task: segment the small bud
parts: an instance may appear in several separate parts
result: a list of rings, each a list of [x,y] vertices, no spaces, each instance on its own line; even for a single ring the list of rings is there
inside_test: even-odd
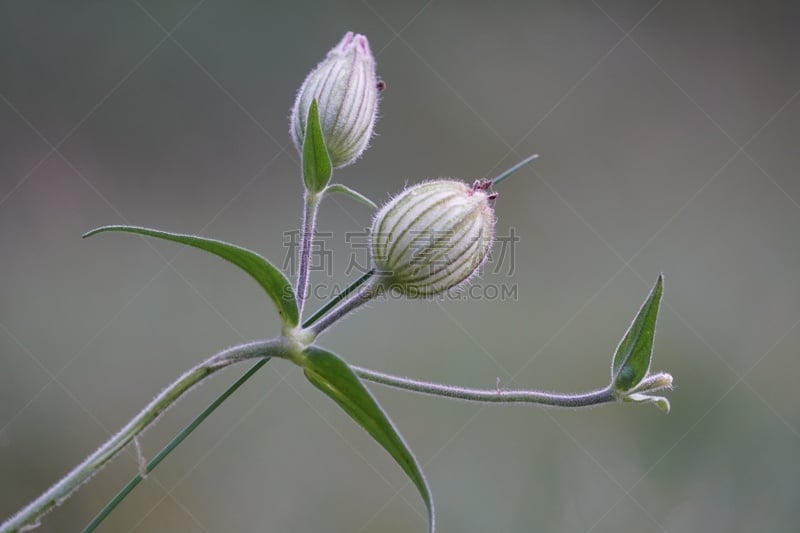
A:
[[[328,52],[326,58],[313,69],[301,86],[292,109],[290,131],[294,144],[301,154],[308,112],[313,99],[317,99],[321,129],[333,166],[337,168],[351,164],[362,154],[369,144],[377,114],[379,86],[375,71],[375,62],[366,37],[349,31],[337,46]]]
[[[482,180],[471,186],[456,180],[437,180],[413,186],[395,197],[378,212],[373,222],[371,233],[371,253],[378,274],[384,277],[384,283],[410,297],[430,297],[456,286],[473,276],[487,257],[493,241],[495,220],[492,200],[495,194],[487,192],[490,182]]]
[[[673,387],[673,377],[670,373],[660,373],[647,375],[639,384],[629,391],[629,393],[644,392],[653,392],[663,390],[671,390]]]

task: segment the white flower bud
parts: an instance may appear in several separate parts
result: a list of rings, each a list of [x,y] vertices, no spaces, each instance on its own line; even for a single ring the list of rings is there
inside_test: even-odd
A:
[[[405,190],[380,209],[373,222],[371,233],[371,253],[378,275],[383,276],[385,284],[397,289],[408,297],[429,297],[455,287],[475,274],[488,255],[493,241],[495,220],[493,205],[495,194],[487,192],[490,182],[486,180],[477,181],[473,186],[454,180],[437,180],[419,184]]]
[[[292,109],[290,131],[294,144],[301,154],[309,108],[313,99],[317,100],[321,128],[333,166],[339,168],[353,163],[367,147],[371,138],[377,115],[378,96],[380,85],[375,72],[375,61],[365,36],[348,32],[337,46],[328,52],[326,58],[313,69],[301,86]]]

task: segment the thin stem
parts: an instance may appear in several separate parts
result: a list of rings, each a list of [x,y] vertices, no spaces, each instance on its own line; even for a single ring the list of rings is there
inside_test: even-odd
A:
[[[576,408],[603,404],[616,401],[610,386],[605,388],[585,393],[573,394],[563,394],[532,390],[476,389],[454,386],[431,382],[421,381],[383,373],[359,367],[353,366],[353,370],[357,375],[366,380],[396,388],[432,395],[479,402],[508,403],[518,402],[533,403],[551,406]]]
[[[258,362],[222,393],[202,412],[164,447],[147,465],[145,469],[145,474],[149,474],[209,416],[230,396],[268,362],[270,358],[264,358]],[[109,501],[106,505],[84,529],[82,533],[92,533],[143,479],[142,474],[136,474],[128,483],[113,499]],[[374,274],[374,268],[355,281],[336,297],[330,301],[305,322],[302,327],[308,327],[314,323],[342,300],[351,294]]]
[[[316,322],[330,310],[334,307],[341,301],[349,296],[375,273],[375,269],[373,268],[355,281],[342,292],[332,299],[302,324],[302,328],[307,328]]]
[[[331,311],[309,328],[315,337],[320,334],[331,325],[370,300],[376,295],[382,283],[382,278],[371,277],[367,282]]]
[[[538,158],[538,154],[534,154],[526,158],[521,161],[492,179],[492,185],[495,186],[510,176],[515,172],[530,162]]]
[[[301,237],[298,278],[295,290],[299,314],[302,314],[308,288],[308,283],[311,253],[316,229],[316,221],[318,209],[321,198],[321,194],[312,192],[306,190],[304,199],[303,222],[301,232]]]
[[[117,433],[58,482],[0,526],[0,533],[18,532],[37,523],[43,515],[66,500],[73,492],[125,448],[135,437],[139,436],[162,414],[189,390],[215,372],[232,364],[253,358],[276,357],[290,357],[291,349],[280,338],[266,341],[256,341],[232,347],[221,352],[196,366],[184,374],[165,389]]]
[[[266,357],[260,360],[221,394],[202,412],[164,447],[158,453],[146,466],[144,473],[149,474],[209,416],[231,395],[271,359]],[[141,474],[137,474],[128,483],[95,517],[84,529],[82,533],[92,533],[144,478]]]

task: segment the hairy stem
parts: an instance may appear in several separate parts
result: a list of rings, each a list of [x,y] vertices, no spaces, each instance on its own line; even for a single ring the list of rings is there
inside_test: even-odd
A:
[[[367,272],[355,281],[343,291],[327,303],[315,313],[310,318],[303,322],[302,327],[307,328],[315,323],[340,302],[348,297],[365,282],[374,275],[375,269],[373,268]]]
[[[239,378],[220,395],[204,410],[196,417],[162,449],[158,453],[146,466],[143,474],[149,474],[209,416],[231,395],[271,359],[266,357],[261,359]],[[141,473],[134,476],[123,489],[121,489],[113,499],[109,501],[106,505],[84,529],[83,533],[92,533],[144,478]]]
[[[316,228],[316,221],[321,194],[312,192],[306,190],[304,199],[303,222],[301,232],[301,236],[299,266],[296,289],[295,291],[297,300],[298,310],[301,317],[307,293],[311,254]]]
[[[290,357],[290,349],[280,338],[266,341],[256,341],[232,347],[221,352],[194,367],[180,377],[165,389],[117,433],[58,482],[0,526],[0,533],[7,533],[23,531],[35,527],[42,516],[65,500],[80,486],[125,448],[135,437],[139,436],[162,414],[189,390],[215,372],[232,364],[253,358],[278,357]]]
[[[164,447],[158,453],[146,466],[145,473],[149,474],[209,416],[229,397],[269,361],[269,357],[260,360],[223,392]],[[106,505],[84,529],[82,533],[90,533],[94,531],[143,479],[142,474],[137,474]],[[308,327],[314,323],[342,300],[346,298],[371,277],[374,273],[374,269],[367,272],[319,310],[303,323],[303,327]]]
[[[331,311],[320,319],[313,325],[309,329],[316,337],[333,324],[354,310],[363,305],[376,296],[383,282],[381,278],[370,277],[357,291],[353,293]]]
[[[366,380],[396,388],[432,395],[472,401],[502,403],[525,402],[551,406],[576,408],[603,404],[616,401],[610,386],[597,390],[585,393],[573,394],[563,394],[531,390],[477,389],[454,386],[431,382],[415,380],[403,377],[382,373],[353,365],[352,370],[360,377]]]

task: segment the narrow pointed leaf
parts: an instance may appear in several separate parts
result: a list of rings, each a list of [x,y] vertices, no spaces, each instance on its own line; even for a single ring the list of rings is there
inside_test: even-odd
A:
[[[434,508],[431,494],[425,478],[417,461],[405,442],[379,404],[348,365],[336,355],[317,347],[312,346],[306,350],[307,359],[304,365],[304,372],[310,382],[330,397],[377,441],[395,460],[415,485],[427,507],[429,515],[429,532],[433,533],[435,528]]]
[[[304,137],[302,158],[303,176],[306,188],[310,191],[316,193],[325,189],[332,175],[332,163],[325,142],[319,119],[317,101],[313,99],[308,112]]]
[[[296,326],[299,322],[299,315],[296,300],[291,285],[282,272],[257,253],[225,242],[189,235],[170,233],[142,227],[119,225],[99,227],[83,235],[85,239],[99,233],[108,232],[125,232],[154,237],[191,246],[208,252],[218,256],[234,264],[250,275],[265,290],[267,294],[274,302],[283,321],[290,326]]]
[[[624,392],[636,387],[649,371],[652,354],[656,321],[663,291],[663,275],[659,275],[658,279],[650,294],[643,304],[631,325],[617,347],[613,360],[612,369],[612,381],[614,390]]]
[[[356,200],[374,209],[377,209],[377,205],[371,200],[365,196],[358,192],[344,185],[340,184],[331,184],[326,188],[326,192],[335,193],[339,193],[347,195]]]

